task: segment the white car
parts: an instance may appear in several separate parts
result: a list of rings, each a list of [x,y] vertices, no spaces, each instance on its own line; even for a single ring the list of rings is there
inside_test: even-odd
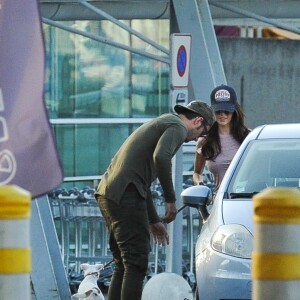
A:
[[[183,204],[198,208],[199,212],[203,217],[204,223],[196,243],[195,256],[197,285],[196,300],[234,300],[241,299],[246,300],[251,299],[252,282],[251,273],[251,258],[253,247],[253,213],[252,196],[265,188],[281,186],[299,188],[300,184],[300,124],[274,124],[257,127],[251,132],[240,147],[228,169],[213,203],[209,205],[211,192],[209,188],[204,186],[195,186],[188,188],[182,192]]]

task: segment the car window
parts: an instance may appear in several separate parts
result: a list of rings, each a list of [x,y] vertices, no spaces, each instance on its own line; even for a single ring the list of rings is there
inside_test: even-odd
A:
[[[300,141],[291,139],[276,139],[272,140],[255,140],[250,143],[239,162],[228,188],[228,194],[237,193],[252,193],[259,192],[267,187],[277,187],[279,186],[294,187],[300,188]]]

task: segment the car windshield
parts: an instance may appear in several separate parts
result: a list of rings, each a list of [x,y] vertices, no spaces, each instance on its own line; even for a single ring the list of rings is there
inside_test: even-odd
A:
[[[299,139],[275,139],[273,140],[254,140],[249,144],[247,149],[244,153],[232,178],[228,190],[228,195],[232,198],[244,197],[249,198],[254,194],[262,190],[267,187],[300,187],[300,143]]]

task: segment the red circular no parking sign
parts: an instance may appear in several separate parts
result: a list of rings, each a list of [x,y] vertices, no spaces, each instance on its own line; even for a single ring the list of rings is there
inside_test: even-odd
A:
[[[177,70],[180,77],[183,77],[185,73],[187,64],[187,54],[186,49],[184,45],[181,45],[178,50],[177,57]]]

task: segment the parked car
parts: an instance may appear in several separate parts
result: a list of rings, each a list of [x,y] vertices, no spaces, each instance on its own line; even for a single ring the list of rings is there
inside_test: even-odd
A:
[[[198,208],[204,222],[196,243],[195,256],[197,288],[196,295],[196,300],[245,299],[251,299],[252,280],[251,275],[251,258],[253,247],[253,213],[252,196],[269,187],[300,187],[300,124],[272,124],[258,127],[251,132],[240,147],[228,169],[216,196],[211,205],[211,190],[204,186],[195,186],[188,188],[182,192],[183,204]]]

